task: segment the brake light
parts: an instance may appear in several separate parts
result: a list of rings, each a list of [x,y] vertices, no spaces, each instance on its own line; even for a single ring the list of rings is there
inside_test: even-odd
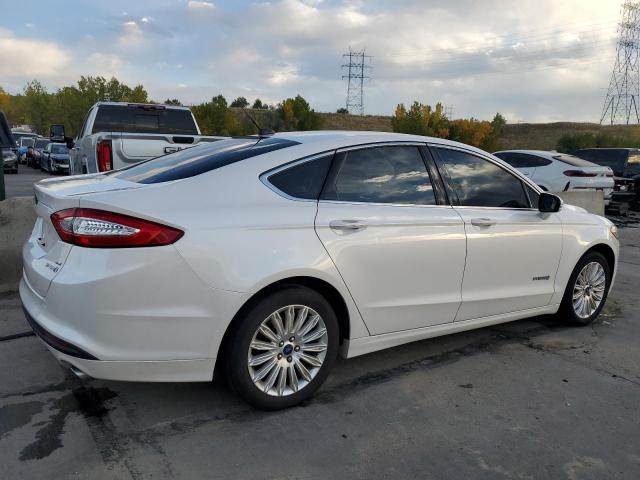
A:
[[[102,172],[112,170],[113,166],[112,161],[112,144],[111,140],[102,140],[98,142],[96,149],[96,154],[98,169],[98,171]]]
[[[95,209],[73,208],[52,213],[51,218],[53,225],[61,239],[65,242],[80,246],[92,248],[115,248],[161,246],[172,244],[182,237],[184,232],[178,229],[153,222],[121,214]]]
[[[586,172],[579,170],[567,170],[562,173],[566,176],[573,177],[596,177],[598,173]]]

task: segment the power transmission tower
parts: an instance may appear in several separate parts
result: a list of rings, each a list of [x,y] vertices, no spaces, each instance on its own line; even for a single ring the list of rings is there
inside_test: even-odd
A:
[[[444,106],[444,113],[448,120],[453,120],[454,112],[454,106],[452,105],[446,105],[448,106]]]
[[[342,67],[346,74],[341,77],[348,80],[347,89],[346,107],[349,113],[356,113],[360,115],[364,115],[364,97],[363,93],[364,87],[364,80],[372,78],[367,74],[373,68],[367,64],[371,60],[372,56],[366,54],[364,50],[356,52],[349,48],[349,53],[343,54],[343,58],[348,59],[348,63],[343,64]]]
[[[635,123],[640,123],[640,58],[639,54],[640,44],[640,1],[634,1],[626,0],[622,6],[622,20],[618,26],[619,36],[615,64],[606,96],[600,122],[613,124],[620,123],[626,124]]]

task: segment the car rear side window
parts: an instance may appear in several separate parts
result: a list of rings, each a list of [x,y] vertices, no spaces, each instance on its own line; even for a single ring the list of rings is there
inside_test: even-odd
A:
[[[147,184],[165,182],[192,177],[242,160],[298,144],[299,143],[291,140],[276,138],[259,139],[255,138],[231,138],[189,148],[170,154],[145,161],[126,168],[104,174],[109,175],[128,181]]]
[[[348,151],[337,155],[333,171],[322,195],[323,200],[354,202],[400,204],[437,205],[436,198],[428,171],[417,146],[384,146]]]
[[[440,161],[450,181],[450,185],[457,197],[461,206],[480,207],[530,208],[529,200],[523,187],[522,181],[510,172],[487,160],[466,152],[444,148],[437,148]]]
[[[333,152],[323,156],[299,163],[269,176],[268,181],[276,188],[288,196],[301,199],[310,199],[317,200],[320,194],[333,159]]]
[[[103,105],[98,108],[92,131],[93,133],[102,132],[149,133],[175,134],[182,135],[197,135],[198,131],[191,112],[186,109],[170,109],[162,107],[146,106],[131,106]]]

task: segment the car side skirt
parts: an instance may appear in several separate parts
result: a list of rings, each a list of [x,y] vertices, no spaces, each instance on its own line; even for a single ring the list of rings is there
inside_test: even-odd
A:
[[[547,306],[496,315],[426,327],[354,339],[345,340],[341,347],[341,355],[346,358],[354,357],[412,342],[465,331],[540,315],[557,313],[560,304],[552,304]]]

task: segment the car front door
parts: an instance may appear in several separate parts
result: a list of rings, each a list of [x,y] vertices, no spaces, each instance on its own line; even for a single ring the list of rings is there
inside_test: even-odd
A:
[[[463,218],[467,237],[467,253],[462,289],[462,304],[455,321],[461,321],[531,309],[548,305],[554,292],[554,283],[562,246],[562,228],[558,213],[541,213],[537,208],[537,192],[510,171],[490,159],[468,151],[441,146],[431,146],[456,209]]]
[[[380,334],[452,322],[461,302],[460,291],[465,258],[466,243],[464,227],[461,217],[445,200],[445,192],[435,172],[435,167],[424,145],[403,144],[365,147],[337,152],[318,204],[316,231],[352,295],[371,334]]]

